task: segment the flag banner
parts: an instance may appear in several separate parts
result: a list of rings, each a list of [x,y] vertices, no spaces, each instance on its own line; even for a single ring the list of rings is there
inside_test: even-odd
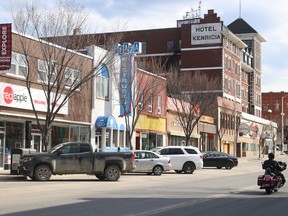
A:
[[[11,61],[12,43],[12,36],[11,25],[10,23],[8,24],[0,24],[0,42],[1,46],[0,59],[0,71],[7,70],[9,70],[11,66]]]

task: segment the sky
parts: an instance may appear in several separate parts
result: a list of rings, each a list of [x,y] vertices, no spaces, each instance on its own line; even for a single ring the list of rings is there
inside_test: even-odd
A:
[[[235,20],[240,17],[255,29],[261,36],[265,38],[266,42],[262,43],[262,92],[268,92],[272,91],[277,92],[283,91],[288,92],[288,61],[287,57],[288,45],[288,0],[277,0],[273,1],[265,0],[202,0],[200,6],[200,15],[202,19],[209,9],[213,9],[219,16],[226,26]],[[103,32],[121,30],[137,30],[176,27],[176,21],[182,19],[184,15],[192,10],[198,10],[200,0],[116,0],[75,0],[76,3],[82,5],[88,16],[88,20],[87,24],[91,32]],[[0,23],[13,23],[12,14],[24,0],[0,0]],[[37,3],[37,7],[49,8],[56,0],[51,0],[47,1],[41,0],[29,0]]]

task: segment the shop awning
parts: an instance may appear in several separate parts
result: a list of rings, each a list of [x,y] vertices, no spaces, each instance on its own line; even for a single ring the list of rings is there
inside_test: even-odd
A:
[[[100,116],[96,119],[95,126],[98,127],[103,128],[103,127],[107,128],[118,129],[117,123],[114,117],[112,116]]]

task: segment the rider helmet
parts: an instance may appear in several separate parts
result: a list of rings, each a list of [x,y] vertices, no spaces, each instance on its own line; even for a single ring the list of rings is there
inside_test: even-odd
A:
[[[268,156],[269,159],[272,160],[276,157],[275,156],[273,153],[269,153]]]

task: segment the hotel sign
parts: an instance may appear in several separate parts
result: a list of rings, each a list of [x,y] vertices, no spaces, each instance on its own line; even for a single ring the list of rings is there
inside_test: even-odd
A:
[[[191,45],[197,45],[210,44],[214,44],[221,43],[222,37],[221,33],[222,29],[222,23],[209,23],[205,24],[195,24],[191,25]]]

